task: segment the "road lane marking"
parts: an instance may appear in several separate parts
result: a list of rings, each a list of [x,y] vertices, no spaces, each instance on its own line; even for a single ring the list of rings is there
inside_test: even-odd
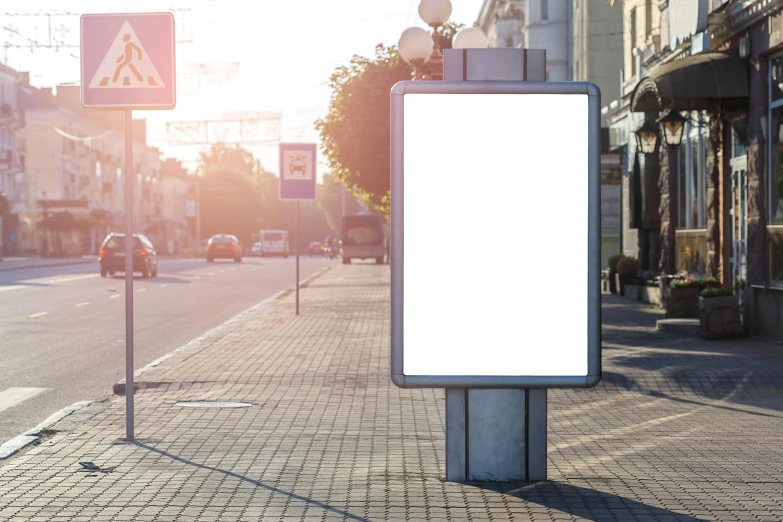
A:
[[[222,273],[225,273],[225,270],[221,270],[218,272]]]
[[[10,408],[24,401],[49,390],[49,388],[17,387],[12,387],[0,392],[0,412]]]
[[[13,290],[17,289],[24,288],[24,286],[16,285],[12,286],[4,286],[0,287],[0,292],[5,291]]]
[[[82,302],[75,305],[77,307],[81,307],[89,305],[89,302]]]
[[[159,287],[164,288],[168,286],[168,284],[163,284]]]
[[[121,297],[121,295],[119,294],[114,294],[110,296],[109,295],[109,299],[115,299]]]
[[[211,276],[215,274],[212,272],[210,272],[206,275]]]
[[[49,312],[41,312],[39,313],[33,314],[28,317],[31,318],[31,319],[41,317],[49,314],[47,313]]]
[[[136,291],[139,293],[147,292],[146,291],[146,289],[143,288]]]

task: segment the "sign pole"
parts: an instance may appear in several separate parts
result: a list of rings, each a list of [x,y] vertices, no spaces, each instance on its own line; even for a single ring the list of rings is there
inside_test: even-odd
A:
[[[300,236],[300,201],[296,200],[296,237],[295,241],[296,253],[296,315],[299,315],[299,296],[300,264],[300,254],[299,250]]]
[[[125,290],[126,338],[126,383],[125,387],[126,401],[126,440],[131,442],[134,438],[134,365],[133,359],[134,351],[133,324],[133,191],[134,187],[132,165],[132,110],[127,108],[124,112],[125,118],[125,165],[124,169],[125,181]]]

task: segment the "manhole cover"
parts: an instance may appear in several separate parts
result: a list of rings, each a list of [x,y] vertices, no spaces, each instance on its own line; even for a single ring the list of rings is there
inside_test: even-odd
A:
[[[183,407],[206,408],[246,408],[252,406],[252,403],[237,402],[197,401],[184,401],[182,402],[178,402],[174,405]]]

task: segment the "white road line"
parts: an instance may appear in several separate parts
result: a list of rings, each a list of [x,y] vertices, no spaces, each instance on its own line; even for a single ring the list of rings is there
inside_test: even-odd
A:
[[[199,279],[199,276],[193,276],[193,279]]]
[[[225,270],[221,270],[218,272],[222,273],[225,273]]]
[[[81,307],[89,305],[89,302],[82,302],[75,305],[77,307]]]
[[[164,288],[168,286],[168,284],[163,284],[159,287]]]
[[[110,296],[109,295],[109,299],[115,299],[121,297],[121,295],[119,294],[114,294]]]
[[[146,291],[146,289],[143,288],[136,291],[139,293],[147,292]]]
[[[31,318],[31,319],[41,317],[49,314],[47,313],[49,312],[41,312],[39,313],[33,314],[28,317]]]
[[[10,408],[24,401],[49,390],[49,388],[17,387],[12,387],[0,392],[0,412]]]
[[[215,274],[212,272],[207,273],[208,276],[211,276]]]
[[[16,285],[12,286],[4,286],[0,287],[0,292],[24,288],[24,286]]]

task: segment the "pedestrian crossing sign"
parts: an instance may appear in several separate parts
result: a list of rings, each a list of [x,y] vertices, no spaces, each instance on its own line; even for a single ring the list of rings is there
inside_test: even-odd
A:
[[[138,37],[129,22],[125,21],[99,66],[90,83],[90,88],[165,88],[164,83]]]
[[[81,94],[83,106],[87,108],[120,110],[127,109],[174,109],[176,102],[175,33],[173,14],[166,12],[151,13],[130,13],[90,14],[81,16]]]

